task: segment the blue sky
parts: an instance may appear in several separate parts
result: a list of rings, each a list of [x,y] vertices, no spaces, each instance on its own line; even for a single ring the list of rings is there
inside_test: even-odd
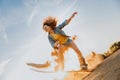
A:
[[[65,0],[14,0],[0,0],[0,56],[0,64],[1,68],[0,73],[0,79],[3,80],[13,80],[13,75],[14,76],[16,72],[21,72],[18,74],[16,74],[16,78],[14,78],[14,80],[32,80],[35,78],[36,80],[40,78],[39,74],[37,73],[32,73],[25,64],[27,62],[36,62],[41,63],[45,62],[45,60],[50,58],[51,47],[47,39],[47,35],[42,29],[42,23],[44,18],[48,16],[53,16],[58,18],[58,24],[70,17],[73,12],[77,10],[78,14],[71,22],[71,23],[64,28],[64,31],[71,36],[76,35],[77,35],[77,39],[75,42],[85,57],[87,55],[92,51],[94,51],[98,53],[102,53],[105,52],[112,43],[120,40],[120,35],[119,37],[120,31],[120,14],[120,1],[118,0]],[[34,75],[29,78],[25,76]],[[42,78],[45,80],[47,79]],[[53,80],[52,77],[51,80]]]

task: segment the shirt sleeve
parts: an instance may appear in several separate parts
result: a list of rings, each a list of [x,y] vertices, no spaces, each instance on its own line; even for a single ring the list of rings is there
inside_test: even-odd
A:
[[[59,25],[57,27],[60,29],[64,28],[67,24],[67,20],[66,20]]]
[[[54,44],[55,42],[48,34],[48,39],[52,47],[54,48]]]

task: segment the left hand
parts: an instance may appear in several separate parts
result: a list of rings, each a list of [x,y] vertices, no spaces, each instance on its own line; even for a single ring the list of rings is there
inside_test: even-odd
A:
[[[78,12],[74,12],[72,15],[72,17],[73,17],[78,14]]]

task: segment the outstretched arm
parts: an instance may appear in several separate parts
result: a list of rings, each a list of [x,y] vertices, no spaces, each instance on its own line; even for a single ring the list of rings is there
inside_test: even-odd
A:
[[[78,12],[74,12],[71,16],[71,17],[67,19],[67,24],[69,24],[72,19],[73,18],[74,18],[77,13]]]
[[[78,12],[74,12],[71,16],[71,17],[67,19],[61,24],[57,26],[59,29],[65,28],[63,27],[70,23],[70,20],[71,22],[72,18],[74,18],[74,17],[77,13]]]

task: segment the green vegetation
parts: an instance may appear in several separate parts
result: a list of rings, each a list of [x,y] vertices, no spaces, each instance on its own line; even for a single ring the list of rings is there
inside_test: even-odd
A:
[[[116,42],[114,42],[110,47],[107,52],[104,53],[105,57],[107,57],[111,55],[115,52],[120,49],[120,41]]]

